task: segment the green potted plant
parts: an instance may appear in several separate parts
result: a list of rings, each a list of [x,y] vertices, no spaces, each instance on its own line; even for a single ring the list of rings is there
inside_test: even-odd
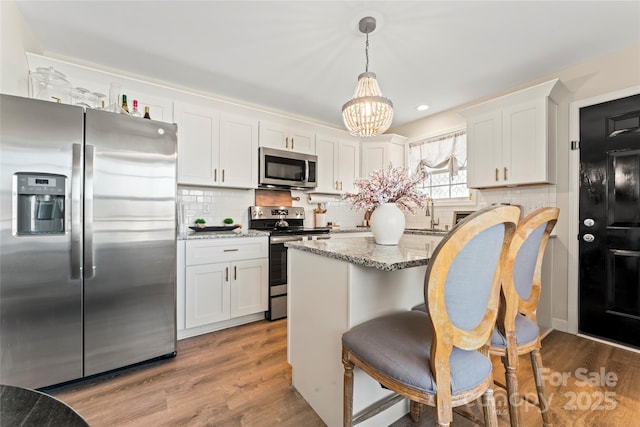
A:
[[[194,222],[198,228],[205,228],[206,226],[206,222],[203,218],[199,218],[194,221]]]

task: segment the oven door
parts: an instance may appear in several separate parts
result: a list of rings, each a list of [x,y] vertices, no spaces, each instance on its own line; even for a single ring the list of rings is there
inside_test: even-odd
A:
[[[270,320],[275,320],[287,317],[287,249],[284,243],[292,241],[302,241],[305,237],[301,235],[293,236],[271,236],[270,240],[269,259],[269,310],[265,313],[265,317]]]

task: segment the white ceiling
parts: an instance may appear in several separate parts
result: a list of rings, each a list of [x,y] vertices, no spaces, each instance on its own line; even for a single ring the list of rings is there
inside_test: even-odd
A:
[[[22,1],[17,3],[45,53],[71,57],[163,80],[341,126],[341,106],[352,96],[358,76],[365,68],[365,36],[358,31],[358,21],[365,16],[374,16],[379,27],[370,36],[370,71],[376,72],[383,94],[393,100],[395,111],[393,126],[398,126],[540,77],[640,42],[640,1],[320,1]],[[428,104],[431,108],[425,112],[415,111],[418,104]]]

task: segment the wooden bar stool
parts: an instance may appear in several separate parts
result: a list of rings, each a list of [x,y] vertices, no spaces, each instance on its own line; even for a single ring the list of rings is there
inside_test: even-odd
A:
[[[358,325],[345,333],[342,339],[342,361],[344,365],[344,399],[343,426],[348,427],[353,424],[353,370],[355,365],[386,388],[411,400],[411,418],[415,422],[420,418],[424,404],[436,407],[439,426],[448,426],[452,420],[452,408],[474,401],[482,396],[485,407],[485,422],[487,426],[498,426],[493,393],[492,365],[487,353],[477,352],[488,343],[496,321],[499,301],[501,269],[520,214],[519,208],[512,206],[492,206],[476,212],[457,225],[438,245],[428,266],[425,278],[425,299],[428,303],[429,313],[417,311],[404,311],[376,318]],[[370,417],[365,413],[359,416],[359,422]],[[371,413],[375,415],[381,409],[372,407]]]
[[[549,236],[557,221],[559,214],[559,208],[546,207],[536,210],[522,219],[519,223],[511,243],[503,271],[501,302],[497,324],[491,339],[490,354],[501,356],[505,369],[511,426],[515,427],[521,425],[519,407],[521,403],[516,374],[519,355],[529,354],[538,396],[539,404],[544,426],[551,426],[544,384],[541,373],[543,367],[540,352],[541,345],[536,317],[536,311],[540,295],[542,261]]]

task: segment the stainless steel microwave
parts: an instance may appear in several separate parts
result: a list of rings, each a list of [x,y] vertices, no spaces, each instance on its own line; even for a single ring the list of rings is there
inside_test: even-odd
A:
[[[263,147],[259,147],[259,185],[262,187],[279,187],[299,189],[308,189],[317,187],[317,156],[313,155],[293,152]]]

